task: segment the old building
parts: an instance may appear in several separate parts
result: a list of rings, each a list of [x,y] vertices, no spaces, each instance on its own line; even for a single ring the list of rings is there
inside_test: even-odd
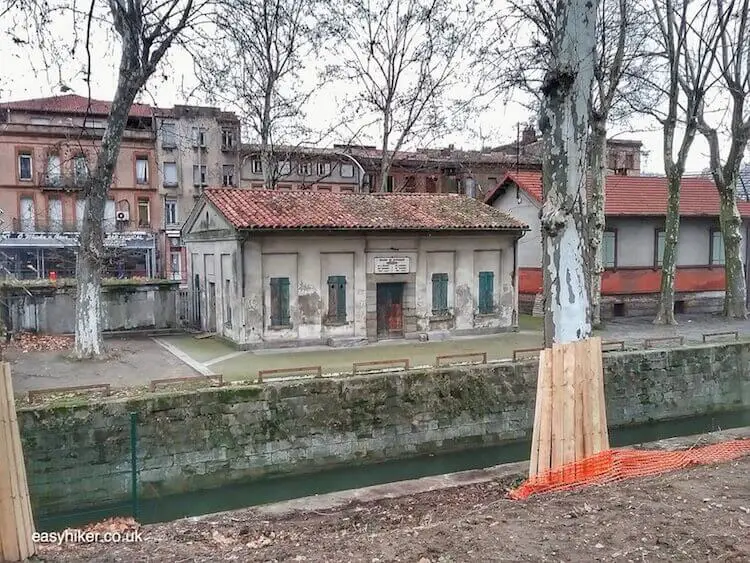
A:
[[[160,227],[160,245],[164,253],[164,274],[172,280],[186,281],[186,263],[184,249],[180,236],[181,227],[205,187],[209,185],[239,186],[240,146],[240,122],[234,114],[211,107],[177,105],[172,108],[153,108],[156,134],[156,150],[159,175],[159,204],[163,211],[164,222]]]
[[[110,103],[72,95],[0,103],[0,221],[0,275],[21,278],[48,277],[52,271],[59,277],[74,276],[79,228],[85,219],[81,190],[95,161]],[[105,210],[106,245],[110,251],[105,276],[156,276],[158,272],[157,241],[154,232],[162,222],[162,209],[157,200],[157,173],[151,107],[135,104],[130,112]]]
[[[195,320],[203,330],[215,332],[243,347],[293,343],[321,343],[343,341],[362,341],[440,333],[476,333],[508,330],[517,326],[516,246],[526,227],[507,214],[468,197],[451,194],[363,194],[310,191],[282,191],[211,188],[206,190],[184,226],[183,235],[190,258],[188,265]]]
[[[606,224],[602,248],[605,271],[602,275],[602,317],[656,314],[661,276],[667,196],[665,177],[612,175],[607,177],[605,206]],[[709,177],[683,178],[680,202],[681,222],[677,253],[675,312],[701,312],[718,311],[722,308],[725,284],[723,240],[719,228],[719,200],[717,190]],[[542,183],[539,173],[510,174],[486,199],[486,203],[509,213],[530,225],[530,232],[518,242],[520,309],[527,313],[540,304],[542,288],[542,243],[539,213],[542,202]],[[750,218],[750,202],[737,202],[743,217]],[[743,235],[745,241],[750,240],[747,236],[748,221],[744,220]],[[748,253],[743,242],[743,252]]]

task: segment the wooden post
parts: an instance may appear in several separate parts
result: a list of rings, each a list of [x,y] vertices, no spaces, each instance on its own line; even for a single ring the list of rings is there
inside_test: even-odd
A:
[[[563,344],[556,344],[540,353],[539,370],[529,473],[530,477],[579,461],[609,448],[604,394],[601,339],[597,338]],[[557,475],[565,480],[576,477],[573,475]]]
[[[0,364],[0,563],[7,563],[25,560],[34,554],[35,548],[32,540],[34,529],[24,461],[16,415],[10,368],[6,361]]]

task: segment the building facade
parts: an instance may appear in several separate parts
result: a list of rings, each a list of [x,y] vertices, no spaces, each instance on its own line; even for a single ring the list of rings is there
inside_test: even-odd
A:
[[[85,218],[81,191],[96,160],[110,104],[73,95],[0,104],[0,208],[3,212],[0,239],[0,276],[24,279],[51,276],[72,277],[75,272],[78,233]],[[105,275],[115,277],[156,277],[159,271],[157,238],[154,232],[162,222],[161,207],[158,203],[156,155],[154,147],[151,108],[135,103],[129,116],[105,210],[106,245],[109,250]]]
[[[602,251],[605,270],[602,275],[602,317],[656,315],[660,288],[667,196],[665,177],[612,175],[607,177],[605,206],[606,222]],[[683,178],[681,193],[681,216],[677,255],[675,311],[679,313],[719,312],[723,305],[725,282],[723,241],[719,226],[719,201],[716,189],[710,177]],[[539,213],[542,203],[542,189],[541,176],[535,172],[508,176],[486,199],[486,203],[512,214],[530,226],[530,232],[519,241],[518,251],[520,307],[523,313],[539,308],[542,292],[542,240]],[[743,227],[743,247],[745,264],[749,258],[746,247],[748,223],[745,219]],[[750,218],[750,203],[737,202],[743,217]]]
[[[440,333],[468,334],[512,330],[517,326],[516,243],[527,227],[512,217],[466,196],[447,194],[365,194],[288,191],[209,189],[194,209],[182,232],[188,249],[190,284],[195,321],[202,330],[216,333],[242,347],[349,341],[372,341],[389,338],[411,338]]]
[[[159,202],[164,220],[159,230],[160,243],[164,251],[164,273],[167,278],[186,282],[187,271],[185,250],[180,235],[181,227],[206,186],[239,186],[240,148],[241,129],[239,121],[233,113],[225,112],[213,107],[179,106],[170,109],[154,108],[155,143],[157,157]]]

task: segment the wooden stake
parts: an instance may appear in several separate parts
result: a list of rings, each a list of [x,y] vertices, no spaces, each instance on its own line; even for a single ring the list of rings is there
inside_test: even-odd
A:
[[[551,350],[547,349],[542,351],[540,355],[540,369],[542,393],[540,399],[540,403],[543,408],[540,421],[538,464],[537,473],[542,473],[550,469],[551,465],[552,421],[552,409],[553,405],[552,400],[553,395],[552,384],[552,377],[553,359]]]
[[[534,418],[531,446],[531,450],[529,468],[529,476],[532,477],[538,473],[538,465],[540,441],[541,421],[542,412],[547,407],[544,403],[543,380],[545,369],[545,350],[540,351],[538,370]]]
[[[551,451],[551,468],[553,469],[562,466],[564,462],[565,432],[564,403],[565,399],[564,384],[564,349],[559,344],[554,344],[552,348],[552,423],[551,434],[552,438]]]
[[[574,402],[575,424],[574,440],[575,452],[575,461],[580,461],[585,458],[584,420],[586,413],[584,408],[583,393],[585,386],[586,377],[589,370],[589,357],[588,352],[590,348],[588,341],[579,341],[574,344],[574,356],[575,362],[574,379]]]
[[[596,383],[598,395],[599,416],[597,417],[600,425],[600,448],[597,452],[606,450],[610,448],[609,442],[606,409],[603,368],[601,346],[601,337],[591,338],[592,342],[592,369]]]
[[[563,464],[567,464],[575,462],[575,434],[576,430],[575,419],[575,400],[576,358],[577,344],[574,342],[561,345],[563,356],[563,385],[561,390],[563,395],[562,402],[563,400]]]

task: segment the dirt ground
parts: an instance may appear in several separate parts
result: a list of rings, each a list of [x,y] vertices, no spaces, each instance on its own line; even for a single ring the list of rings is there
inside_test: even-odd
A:
[[[108,383],[115,387],[144,386],[154,379],[194,376],[198,375],[194,370],[150,339],[107,339],[104,344],[110,354],[107,360],[79,362],[68,358],[72,344],[71,337],[26,337],[13,342],[4,352],[5,359],[11,363],[14,391],[20,393],[35,389]]]
[[[207,561],[408,562],[421,563],[482,561],[750,561],[750,457],[738,461],[566,493],[534,497],[526,501],[505,500],[508,482],[492,482],[361,504],[351,504],[339,509],[271,515],[262,509],[251,509],[142,527],[143,542],[128,544],[71,544],[41,546],[40,560],[52,562],[95,561],[149,561],[168,562]]]

